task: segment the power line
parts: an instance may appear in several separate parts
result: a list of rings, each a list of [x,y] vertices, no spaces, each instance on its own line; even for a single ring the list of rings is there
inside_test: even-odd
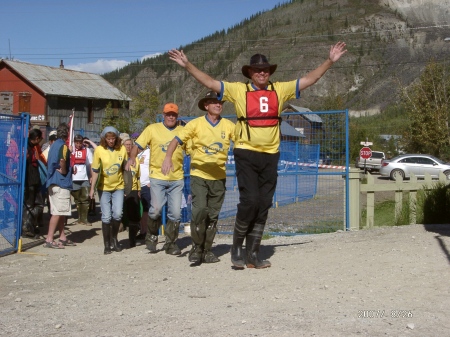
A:
[[[256,42],[261,43],[265,43],[274,47],[274,42],[280,43],[284,41],[299,40],[298,43],[302,40],[318,39],[316,40],[326,39],[333,37],[365,36],[386,33],[393,33],[402,36],[409,31],[424,31],[430,29],[440,30],[445,29],[450,29],[450,23],[432,25],[415,27],[406,27],[401,29],[386,29],[372,30],[357,32],[351,32],[327,34],[323,35],[303,35],[288,37],[280,37],[269,39],[226,39],[223,41],[206,41],[202,42],[196,41],[185,46],[194,46],[204,48],[214,48],[214,46],[228,44],[232,43],[236,45],[246,44]],[[140,59],[143,55],[150,54],[163,54],[168,51],[154,48],[149,48],[148,50],[118,51],[80,52],[46,53],[15,53],[16,58],[26,57],[29,59],[57,59],[63,57],[66,59],[78,59],[81,57],[87,59],[110,59],[119,56]],[[373,42],[373,39],[363,39],[359,40],[347,40],[357,44]],[[328,47],[330,44],[323,44],[322,47]],[[301,46],[303,50],[309,46]],[[34,50],[39,50],[42,48],[37,48]],[[31,47],[27,50],[33,50]],[[321,46],[313,46],[316,48]],[[203,38],[207,39],[208,37]]]

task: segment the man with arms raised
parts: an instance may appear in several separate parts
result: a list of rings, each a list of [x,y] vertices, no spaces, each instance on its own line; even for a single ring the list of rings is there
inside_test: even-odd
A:
[[[288,100],[300,97],[300,92],[317,82],[325,73],[346,51],[344,42],[339,42],[330,48],[329,55],[326,61],[303,77],[292,81],[271,83],[269,79],[277,68],[277,64],[270,64],[267,58],[261,54],[255,54],[250,59],[250,64],[242,66],[242,74],[252,81],[245,83],[218,81],[194,66],[183,52],[175,49],[169,51],[169,57],[185,69],[201,84],[219,94],[218,100],[230,101],[234,104],[238,120],[235,131],[236,141],[234,149],[234,155],[236,166],[236,172],[240,194],[233,237],[233,244],[231,250],[231,261],[235,268],[242,269],[246,264],[248,268],[265,268],[271,266],[270,262],[259,259],[259,249],[268,213],[276,187],[277,179],[277,167],[279,156],[281,113],[283,105]],[[247,258],[245,262],[241,247],[245,238]]]

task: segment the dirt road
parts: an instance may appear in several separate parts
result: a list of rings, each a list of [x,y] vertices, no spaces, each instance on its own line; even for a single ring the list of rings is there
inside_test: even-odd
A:
[[[104,256],[102,247],[100,223],[95,223],[93,228],[70,226],[73,240],[79,243],[77,247],[67,247],[63,250],[49,250],[41,246],[30,249],[26,253],[0,257],[0,336],[282,336],[448,336],[450,329],[448,314],[450,307],[450,236],[450,226],[430,226],[416,225],[293,237],[277,237],[263,241],[262,255],[272,261],[272,267],[264,270],[247,269],[240,271],[231,269],[229,252],[231,237],[219,235],[215,243],[215,251],[221,258],[220,263],[191,267],[186,256],[191,238],[183,236],[180,241],[183,252],[181,257],[168,256],[163,251],[151,256],[143,246]],[[118,234],[123,246],[127,247],[127,232]]]

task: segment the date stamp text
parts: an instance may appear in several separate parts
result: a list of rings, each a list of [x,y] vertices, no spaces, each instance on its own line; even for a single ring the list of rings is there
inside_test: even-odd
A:
[[[412,318],[413,314],[411,310],[358,310],[357,314],[357,318]]]

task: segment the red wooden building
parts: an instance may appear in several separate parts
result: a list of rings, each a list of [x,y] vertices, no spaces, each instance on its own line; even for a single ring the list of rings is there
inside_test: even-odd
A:
[[[55,128],[62,122],[67,122],[74,108],[77,117],[74,123],[74,129],[83,129],[87,131],[99,131],[106,107],[109,103],[120,115],[120,109],[129,109],[130,98],[99,75],[95,74],[65,69],[62,64],[59,68],[7,60],[0,60],[0,114],[18,114],[24,112],[31,113],[31,124]]]

